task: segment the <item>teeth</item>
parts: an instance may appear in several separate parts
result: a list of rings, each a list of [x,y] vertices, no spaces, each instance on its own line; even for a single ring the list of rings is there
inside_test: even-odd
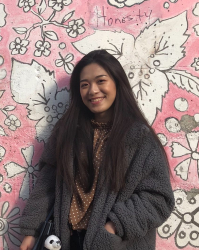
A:
[[[96,102],[102,100],[104,98],[95,98],[97,99],[92,99],[91,102]]]

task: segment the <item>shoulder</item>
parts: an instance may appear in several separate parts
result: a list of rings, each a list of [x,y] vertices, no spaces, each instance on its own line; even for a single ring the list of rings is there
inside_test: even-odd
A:
[[[126,136],[125,134],[126,141],[131,142],[137,142],[137,143],[142,141],[142,140],[147,138],[153,140],[154,138],[154,136],[152,132],[152,128],[149,127],[142,122],[140,121],[136,121],[134,122],[133,122],[129,129],[126,132]]]
[[[56,137],[53,135],[51,135],[44,147],[44,149],[40,159],[40,167],[43,167],[43,165],[47,164],[56,166]]]
[[[143,157],[148,155],[149,154],[154,150],[159,152],[162,151],[162,146],[158,138],[155,133],[151,127],[146,125],[142,122],[138,121],[135,121],[126,133],[125,140],[125,147],[126,151],[130,153],[130,155],[134,155],[140,152]]]

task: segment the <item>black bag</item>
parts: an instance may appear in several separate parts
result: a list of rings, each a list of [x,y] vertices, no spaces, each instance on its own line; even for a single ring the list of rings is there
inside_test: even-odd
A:
[[[44,243],[47,237],[50,235],[54,234],[54,222],[53,217],[54,207],[53,207],[47,216],[45,221],[40,231],[40,233],[32,250],[41,250],[45,249],[44,247]]]

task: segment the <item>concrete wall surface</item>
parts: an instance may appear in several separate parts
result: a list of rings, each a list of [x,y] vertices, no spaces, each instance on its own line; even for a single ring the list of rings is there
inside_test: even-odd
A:
[[[157,250],[173,250],[182,249],[191,250],[199,247],[199,106],[199,1],[195,0],[58,0],[0,0],[0,250],[9,249],[13,250],[17,249],[22,239],[18,225],[20,217],[26,202],[35,184],[38,173],[38,163],[41,153],[54,125],[67,108],[69,96],[69,79],[75,64],[83,55],[92,50],[101,48],[105,49],[119,60],[126,71],[139,105],[158,135],[168,155],[172,176],[172,186],[176,201],[176,206],[170,217],[157,231]]]

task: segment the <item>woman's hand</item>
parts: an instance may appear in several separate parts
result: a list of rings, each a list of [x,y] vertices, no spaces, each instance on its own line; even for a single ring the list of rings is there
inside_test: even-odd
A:
[[[35,242],[35,237],[31,236],[25,236],[20,247],[20,250],[29,250],[33,249]]]
[[[112,221],[108,221],[105,225],[105,229],[110,233],[115,234],[116,233],[116,229],[114,223]]]

